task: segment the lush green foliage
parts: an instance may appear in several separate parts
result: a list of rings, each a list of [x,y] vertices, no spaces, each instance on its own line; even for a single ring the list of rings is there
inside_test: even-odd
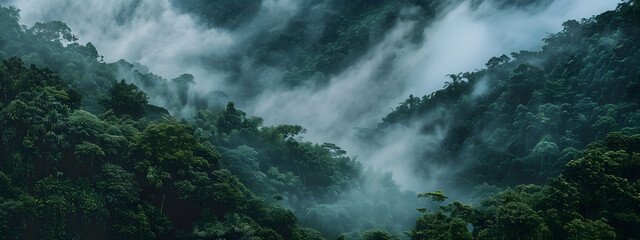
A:
[[[127,84],[124,79],[119,82],[114,83],[109,92],[109,97],[101,100],[102,105],[107,109],[112,109],[115,114],[119,116],[126,114],[133,116],[138,116],[144,113],[144,109],[143,108],[148,102],[146,94],[133,84]]]
[[[196,136],[214,145],[219,149],[221,156],[221,166],[229,170],[239,178],[241,182],[259,196],[265,199],[272,199],[295,210],[301,223],[319,229],[326,235],[331,236],[343,233],[354,236],[365,230],[378,227],[384,227],[391,231],[399,233],[406,230],[402,227],[410,224],[404,216],[417,216],[412,210],[412,201],[402,201],[413,194],[401,192],[388,175],[380,178],[364,176],[374,172],[365,172],[361,164],[346,156],[346,152],[333,143],[315,144],[301,141],[298,136],[305,131],[301,126],[283,125],[275,127],[262,126],[262,118],[248,118],[245,113],[235,108],[234,103],[229,103],[225,110],[216,115],[208,111],[199,111],[190,123],[195,127]],[[350,196],[346,193],[367,191],[368,188],[374,188],[380,199],[366,199],[367,195]],[[370,205],[381,206],[377,212],[354,214],[352,208],[360,207]],[[349,198],[349,205],[340,205],[345,198]],[[367,186],[374,182],[379,186]]]
[[[436,134],[439,129],[445,129],[438,146],[424,155],[441,165],[454,166],[459,170],[455,178],[451,178],[450,184],[470,188],[485,182],[501,186],[510,186],[523,183],[545,183],[549,177],[555,176],[567,162],[580,156],[580,152],[588,143],[603,139],[610,131],[620,131],[627,134],[640,134],[640,74],[637,67],[640,63],[640,53],[638,21],[640,10],[636,1],[621,3],[617,9],[580,22],[573,20],[564,23],[562,32],[548,35],[540,52],[523,51],[489,59],[485,69],[474,72],[448,75],[452,80],[446,83],[444,88],[421,98],[411,96],[386,117],[372,136],[381,135],[398,124],[422,122],[424,134]]]
[[[80,96],[55,74],[48,70],[35,67],[26,68],[19,58],[4,59],[0,68],[0,90],[3,94],[0,110],[0,188],[0,234],[8,239],[29,238],[52,239],[100,238],[117,239],[145,239],[168,238],[205,239],[215,238],[236,239],[258,237],[263,239],[302,238],[316,233],[298,228],[294,214],[280,207],[269,204],[256,197],[227,170],[219,167],[220,153],[208,142],[201,143],[192,126],[181,124],[169,119],[154,123],[145,118],[133,120],[126,115],[134,112],[118,103],[105,104],[108,110],[98,116],[80,109]],[[114,82],[109,101],[130,97],[140,99],[136,114],[143,114],[140,110],[146,99],[136,87],[123,82]]]
[[[149,72],[144,66],[127,62],[105,63],[91,42],[81,46],[67,25],[58,21],[36,24],[32,27],[20,26],[18,9],[0,7],[0,86],[0,236],[9,239],[75,239],[82,238],[133,239],[311,239],[359,237],[369,240],[402,238],[379,228],[398,233],[406,220],[397,216],[420,216],[406,236],[417,239],[640,239],[640,132],[640,44],[640,3],[634,0],[622,3],[617,9],[586,20],[565,22],[563,31],[548,36],[541,52],[522,51],[489,59],[484,70],[452,75],[443,89],[421,98],[411,96],[390,113],[369,137],[374,140],[397,125],[426,120],[421,133],[430,134],[446,128],[446,134],[435,151],[425,153],[442,165],[459,168],[446,183],[469,191],[475,186],[477,201],[470,205],[448,201],[442,190],[416,195],[400,191],[389,176],[377,177],[332,143],[314,144],[300,140],[305,128],[295,125],[263,126],[261,118],[249,117],[230,102],[225,107],[217,102],[224,93],[212,92],[201,95],[190,91],[195,78],[187,73],[169,81]],[[287,70],[281,84],[291,87],[303,84],[302,78],[324,85],[327,75],[341,71],[349,60],[359,56],[389,30],[403,8],[412,7],[419,13],[418,25],[429,23],[443,1],[329,0],[320,17],[331,20],[318,22],[308,14],[319,2],[302,0],[301,9],[279,32],[258,31],[244,50],[239,53]],[[214,4],[204,1],[172,2],[213,26],[240,30],[255,17],[263,1],[219,1]],[[422,215],[404,205],[412,201],[430,199],[430,206],[417,209]],[[152,98],[163,97],[166,109],[148,104],[147,94]],[[312,38],[304,32],[307,27],[330,29]],[[168,112],[196,114],[178,123]],[[230,69],[230,80],[242,81],[239,68]],[[526,5],[528,1],[503,0],[501,6]],[[243,61],[233,57],[205,61]]]
[[[329,194],[334,195],[350,187],[350,180],[357,176],[362,167],[356,162],[344,155],[344,151],[334,145],[330,148],[325,145],[314,145],[310,143],[298,141],[294,138],[305,130],[298,126],[283,125],[276,127],[262,127],[260,118],[246,118],[245,113],[234,108],[233,103],[229,103],[226,109],[215,116],[210,112],[199,112],[193,120],[200,137],[220,147],[223,156],[222,161],[223,165],[237,173],[241,178],[246,180],[251,189],[267,194],[286,193],[313,194],[319,197]]]
[[[224,107],[223,103],[216,100],[222,100],[221,93],[214,91],[202,94],[191,92],[189,90],[193,81],[193,76],[184,74],[172,80],[168,80],[149,72],[147,68],[139,64],[133,64],[122,60],[112,63],[105,63],[93,44],[89,42],[83,46],[77,43],[78,38],[65,23],[55,21],[44,23],[36,23],[33,27],[21,26],[18,22],[20,18],[19,10],[14,7],[0,7],[0,58],[19,57],[28,65],[34,64],[40,67],[47,67],[57,72],[59,76],[81,93],[83,97],[82,109],[96,114],[104,111],[103,104],[116,104],[121,107],[107,106],[107,108],[114,107],[114,111],[118,116],[124,112],[133,111],[127,114],[140,115],[140,109],[136,106],[142,102],[147,115],[160,118],[167,115],[167,110],[147,105],[145,99],[141,96],[129,99],[122,99],[118,101],[133,100],[130,106],[108,99],[111,90],[120,91],[126,90],[124,85],[116,85],[117,89],[112,88],[114,81],[124,79],[134,83],[153,98],[161,98],[165,100],[161,102],[162,106],[169,110],[174,114],[180,114],[182,109],[191,107],[201,109],[218,109]],[[192,99],[192,103],[187,102],[188,97]],[[137,95],[144,95],[140,91]]]
[[[181,112],[186,105],[195,104],[196,109],[211,109],[210,101],[189,95],[190,86],[194,83],[194,77],[186,73],[170,81],[148,72],[143,66],[126,62],[104,63],[92,43],[82,46],[74,42],[78,39],[65,24],[60,22],[44,23],[30,28],[18,25],[19,11],[10,7],[1,9],[0,56],[21,56],[25,62],[53,68],[60,74],[55,81],[34,81],[35,87],[26,85],[32,74],[11,69],[25,67],[18,59],[8,60],[16,63],[5,65],[12,71],[3,75],[2,92],[6,94],[1,106],[9,113],[29,120],[47,115],[47,121],[54,121],[55,126],[44,126],[49,142],[40,141],[41,146],[54,140],[65,146],[46,149],[47,154],[32,154],[44,159],[34,164],[22,165],[30,159],[17,153],[24,152],[15,146],[24,141],[6,138],[7,145],[3,153],[11,160],[7,165],[18,169],[1,170],[12,179],[12,184],[23,188],[30,187],[42,178],[60,172],[66,177],[72,177],[70,185],[76,185],[75,178],[101,179],[109,177],[120,179],[122,190],[91,182],[109,192],[97,192],[97,197],[119,202],[127,198],[128,210],[105,203],[110,214],[99,232],[113,234],[136,223],[122,218],[143,219],[143,215],[156,214],[158,226],[124,230],[129,233],[149,236],[218,237],[234,232],[239,223],[245,231],[255,232],[258,226],[272,229],[285,238],[321,236],[313,230],[295,227],[294,215],[264,215],[277,203],[297,211],[305,225],[322,226],[325,237],[348,231],[352,237],[367,229],[384,227],[400,233],[411,221],[399,216],[418,215],[411,212],[411,206],[394,205],[386,201],[398,201],[413,194],[401,193],[388,175],[375,180],[386,187],[377,194],[393,196],[392,200],[351,197],[358,200],[347,206],[334,206],[344,193],[373,187],[361,185],[375,177],[363,176],[363,168],[336,145],[328,143],[320,145],[300,141],[298,137],[305,130],[299,126],[265,127],[260,118],[250,118],[230,104],[220,112],[200,111],[188,121],[177,124],[165,109],[147,104],[146,90],[151,98],[163,96],[172,112]],[[40,94],[54,95],[56,102],[49,99],[40,102],[61,105],[57,113],[47,109],[25,111],[30,105],[17,102],[7,106],[20,92],[28,90]],[[353,215],[350,208],[363,204],[393,206],[367,215]],[[231,190],[245,193],[238,195],[212,194]],[[81,227],[75,225],[64,230],[76,229],[70,236],[78,236]],[[254,205],[253,193],[267,202]],[[24,132],[32,122],[26,122],[15,129]],[[287,217],[288,221],[270,222],[272,217]],[[217,99],[219,92],[202,96]],[[136,85],[115,79],[131,79]],[[29,153],[35,151],[33,146],[25,145]],[[176,209],[189,204],[193,209]],[[13,134],[14,128],[7,128],[6,134]],[[36,87],[44,83],[48,91]],[[331,224],[340,219],[343,224]],[[207,216],[207,208],[214,212]],[[41,216],[32,216],[30,222]],[[218,231],[223,225],[227,230]],[[55,75],[43,69],[47,75]],[[208,186],[216,184],[220,189]]]
[[[441,206],[435,211],[426,213],[416,221],[416,225],[409,235],[412,239],[636,239],[640,237],[640,231],[634,227],[640,225],[640,175],[636,174],[640,171],[640,135],[629,136],[618,133],[610,133],[603,142],[590,143],[584,153],[584,157],[569,161],[559,176],[550,180],[548,184],[543,186],[531,185],[520,185],[481,200],[477,208],[456,201],[445,206]],[[466,229],[469,223],[473,228],[472,233]],[[440,198],[432,198],[436,202],[441,203]]]

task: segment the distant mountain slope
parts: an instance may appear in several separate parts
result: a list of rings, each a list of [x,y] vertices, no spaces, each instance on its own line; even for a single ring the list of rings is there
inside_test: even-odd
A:
[[[0,12],[0,57],[5,58],[15,56],[20,57],[27,65],[34,64],[40,67],[46,67],[55,71],[72,86],[78,89],[84,98],[82,108],[91,112],[97,113],[103,110],[97,100],[105,96],[112,82],[125,78],[133,82],[150,95],[152,101],[161,105],[169,110],[174,114],[187,115],[192,112],[191,108],[223,110],[226,98],[214,91],[201,94],[189,92],[190,87],[193,83],[193,76],[186,74],[172,80],[168,80],[149,72],[147,68],[138,64],[133,64],[123,60],[112,63],[106,63],[93,45],[89,42],[84,46],[77,43],[78,36],[72,33],[71,29],[63,22],[55,21],[44,23],[38,23],[31,27],[21,26],[18,22],[20,18],[19,9],[12,7],[1,7]],[[167,114],[166,110],[160,110]]]
[[[438,145],[423,153],[423,162],[414,163],[416,168],[429,172],[429,166],[448,166],[458,170],[454,178],[449,179],[450,184],[471,187],[486,182],[503,186],[524,183],[544,183],[548,178],[557,174],[568,161],[579,157],[581,150],[590,142],[600,140],[609,132],[620,131],[629,134],[640,133],[640,43],[640,12],[637,1],[629,1],[619,5],[618,9],[579,22],[574,20],[565,22],[563,30],[544,39],[545,44],[539,52],[523,51],[491,58],[482,70],[451,75],[444,88],[421,98],[411,96],[386,116],[371,136],[372,140],[382,136],[396,126],[412,124],[419,125],[423,134],[432,134]],[[434,133],[444,129],[445,134],[439,138]]]
[[[219,27],[242,33],[247,32],[251,35],[242,40],[242,49],[220,59],[212,57],[208,59],[210,65],[215,68],[222,67],[225,72],[231,72],[227,80],[231,83],[244,87],[244,94],[254,94],[261,89],[256,87],[259,70],[268,67],[274,67],[285,72],[274,82],[269,82],[267,87],[294,87],[308,85],[324,86],[333,75],[352,65],[354,61],[365,54],[368,49],[383,40],[395,24],[404,19],[410,19],[415,22],[412,41],[417,43],[423,40],[423,30],[448,8],[462,1],[422,0],[312,0],[295,1],[289,4],[293,15],[285,19],[275,28],[266,27],[262,29],[259,20],[268,20],[259,17],[260,12],[269,13],[265,7],[278,4],[278,1],[199,1],[171,1],[174,5],[183,11],[191,14],[210,27]],[[494,0],[495,5],[502,9],[517,8],[542,8],[549,5],[552,1]],[[474,0],[472,6],[478,6],[487,0]]]

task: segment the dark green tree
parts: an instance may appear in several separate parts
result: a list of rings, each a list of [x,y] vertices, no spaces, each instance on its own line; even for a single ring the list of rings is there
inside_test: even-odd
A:
[[[114,82],[109,91],[109,97],[100,101],[104,108],[113,110],[115,114],[119,116],[126,114],[135,117],[141,116],[144,112],[144,107],[148,102],[147,95],[136,86],[136,85],[128,83],[124,80]]]

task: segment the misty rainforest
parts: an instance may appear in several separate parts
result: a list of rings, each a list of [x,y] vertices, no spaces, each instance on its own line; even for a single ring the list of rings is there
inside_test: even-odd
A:
[[[640,0],[0,0],[0,240],[23,239],[61,240],[72,239],[382,240],[563,239],[640,239]]]

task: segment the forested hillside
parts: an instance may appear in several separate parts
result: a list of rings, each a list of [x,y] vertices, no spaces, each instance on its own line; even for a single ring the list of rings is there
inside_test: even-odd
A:
[[[548,34],[540,51],[521,51],[489,59],[484,68],[470,72],[449,74],[450,81],[440,90],[421,97],[410,96],[389,113],[374,129],[357,128],[357,142],[369,149],[383,148],[389,139],[404,137],[393,131],[406,128],[430,140],[417,145],[418,161],[398,161],[394,164],[411,164],[408,168],[434,182],[417,183],[439,187],[420,194],[401,190],[389,173],[379,173],[334,143],[314,143],[303,140],[306,126],[290,125],[265,126],[264,119],[242,112],[227,94],[216,90],[196,91],[195,77],[187,72],[169,80],[151,72],[146,66],[122,60],[107,63],[92,43],[78,44],[79,37],[62,21],[20,25],[20,9],[0,5],[0,214],[0,239],[368,239],[640,239],[640,156],[640,2],[631,0],[620,3],[617,9],[587,19],[566,21],[561,32]],[[254,21],[267,11],[265,1],[196,1],[170,1],[174,6],[208,27],[243,33],[239,48],[229,50],[224,56],[203,56],[202,63],[227,74],[224,82],[238,88],[236,94],[257,95],[265,85],[286,89],[309,87],[322,90],[331,79],[385,38],[397,22],[411,17],[413,34],[407,37],[417,44],[425,37],[422,31],[454,3],[445,1],[402,0],[351,1],[341,0],[295,2],[296,12],[281,26],[266,29]],[[492,1],[500,9],[544,8],[554,1]],[[266,67],[283,71],[275,80],[263,74]],[[484,1],[471,1],[471,7],[481,7]]]
[[[444,166],[456,165],[456,178],[449,183],[469,187],[485,183],[502,187],[525,183],[541,184],[559,173],[567,162],[583,155],[579,152],[591,142],[602,140],[609,132],[618,131],[627,134],[640,134],[640,73],[637,66],[640,62],[639,27],[640,11],[634,0],[621,4],[617,9],[579,22],[574,20],[564,22],[562,32],[551,34],[544,39],[545,44],[540,51],[522,51],[491,58],[482,70],[449,75],[450,79],[442,89],[421,97],[411,96],[384,118],[372,135],[372,139],[399,125],[420,123],[422,132],[427,135],[443,129],[445,134],[439,138],[437,150],[426,153],[430,160]]]
[[[202,0],[188,1],[170,0],[173,4],[184,12],[193,14],[206,25],[226,29],[251,32],[243,42],[243,47],[222,58],[206,57],[207,65],[232,73],[225,79],[230,84],[239,85],[243,94],[257,94],[265,88],[280,87],[291,88],[312,85],[319,87],[327,85],[331,77],[349,67],[372,47],[381,42],[398,22],[408,19],[417,23],[412,26],[411,42],[417,43],[423,41],[422,30],[429,25],[446,9],[462,1],[422,0],[328,0],[324,1],[302,0],[291,4],[291,9],[298,9],[290,18],[282,21],[282,25],[274,28],[262,28],[264,23],[256,23],[251,21],[260,17],[260,8],[265,8],[267,0],[218,1],[214,2]],[[533,8],[547,5],[552,1],[527,1],[495,0],[495,4],[501,8]],[[281,77],[262,76],[269,82],[255,81],[266,67],[284,70]],[[480,6],[486,0],[473,0],[473,6]]]
[[[0,23],[0,57],[20,56],[27,65],[33,64],[43,67],[47,67],[57,72],[60,77],[79,90],[84,97],[82,109],[95,113],[103,110],[98,100],[105,95],[114,80],[126,79],[134,83],[148,94],[151,101],[167,109],[146,109],[159,115],[169,114],[168,110],[175,115],[186,117],[195,109],[209,109],[218,111],[224,109],[227,98],[224,93],[217,91],[211,91],[203,93],[189,92],[190,87],[194,84],[193,75],[186,73],[173,79],[169,80],[150,72],[148,68],[136,63],[130,63],[124,60],[111,63],[105,62],[103,56],[99,54],[94,45],[89,42],[83,46],[77,43],[78,38],[64,22],[54,21],[43,23],[37,23],[29,27],[19,25],[20,9],[10,6],[1,8]]]
[[[25,66],[19,58],[4,59],[0,67],[2,98],[0,117],[2,140],[0,147],[1,166],[0,179],[2,191],[1,199],[0,234],[8,239],[146,239],[169,238],[204,239],[217,238],[236,239],[254,237],[269,239],[319,237],[319,233],[297,226],[295,216],[289,211],[258,198],[227,170],[220,167],[220,153],[209,143],[200,141],[194,134],[194,128],[167,118],[156,123],[140,117],[147,97],[134,85],[123,82],[113,82],[109,97],[103,100],[106,111],[97,115],[78,109],[81,103],[80,95],[50,70]]]
[[[440,191],[420,194],[420,197],[429,198],[437,209],[424,214],[416,222],[415,227],[407,234],[413,239],[593,239],[640,239],[640,232],[636,227],[640,222],[640,199],[637,195],[640,191],[640,179],[637,174],[640,169],[640,135],[629,136],[618,133],[611,133],[601,142],[590,143],[582,153],[583,157],[569,161],[564,167],[562,173],[556,177],[549,179],[546,185],[519,185],[502,192],[491,194],[497,190],[486,185],[479,187],[477,192],[488,196],[472,206],[456,201],[446,205],[441,203],[448,198]],[[472,231],[468,230],[469,225],[473,226]],[[426,212],[424,208],[418,210]]]
[[[413,239],[639,239],[640,234],[633,226],[640,224],[640,181],[638,177],[640,170],[640,105],[639,36],[640,8],[635,0],[620,4],[616,11],[610,11],[589,19],[565,22],[563,31],[548,36],[541,51],[535,52],[523,51],[490,59],[483,70],[449,75],[451,81],[446,83],[443,89],[420,98],[411,96],[397,107],[366,139],[375,141],[395,126],[420,123],[422,134],[430,134],[444,128],[446,133],[438,142],[438,149],[428,153],[431,160],[440,161],[438,166],[457,166],[458,171],[446,184],[464,189],[474,187],[473,206],[456,201],[446,205],[442,203],[448,198],[441,190],[418,195],[431,200],[432,204],[417,210],[425,212],[408,235]]]
[[[4,94],[2,105],[2,170],[7,191],[3,233],[14,238],[66,239],[71,238],[220,238],[233,239],[260,236],[265,239],[293,239],[320,238],[320,232],[297,226],[294,213],[277,205],[295,210],[306,226],[319,226],[325,236],[335,236],[343,231],[357,237],[364,230],[380,227],[400,232],[412,221],[401,216],[418,216],[412,210],[413,204],[396,205],[379,212],[340,217],[341,226],[332,224],[340,214],[347,214],[348,210],[334,208],[346,206],[332,206],[345,194],[356,195],[373,186],[361,186],[372,179],[379,183],[375,190],[379,196],[394,196],[378,199],[362,199],[350,202],[347,206],[364,204],[391,206],[391,201],[412,197],[413,193],[402,193],[389,177],[366,176],[364,168],[339,147],[331,143],[317,144],[301,141],[298,135],[304,133],[303,127],[293,125],[263,126],[261,118],[249,117],[230,103],[220,109],[208,104],[221,100],[216,92],[201,97],[199,111],[187,120],[177,121],[163,108],[148,104],[149,96],[134,84],[118,79],[127,78],[143,88],[163,96],[165,101],[180,111],[186,104],[193,78],[188,73],[169,81],[151,73],[142,66],[123,61],[105,63],[92,44],[80,45],[74,42],[78,39],[63,22],[38,23],[32,27],[19,26],[19,9],[4,6],[1,10],[2,23],[0,57],[21,56],[4,60],[1,90]]]
[[[294,4],[300,10],[283,26],[275,31],[268,29],[258,30],[246,41],[247,47],[230,57],[223,59],[209,59],[211,66],[229,66],[237,69],[225,69],[235,73],[227,80],[232,84],[241,84],[246,85],[247,94],[253,94],[257,91],[256,82],[251,74],[254,70],[241,68],[245,56],[252,56],[255,65],[262,67],[267,66],[287,69],[280,82],[270,82],[270,84],[292,87],[308,84],[326,85],[329,75],[337,73],[358,57],[364,54],[369,47],[380,41],[396,22],[402,10],[406,8],[415,8],[415,17],[420,19],[422,25],[428,24],[444,6],[443,1],[428,1],[412,0],[392,1],[386,0],[362,1],[329,0],[331,1],[299,1]],[[235,1],[213,2],[197,0],[199,1],[171,1],[179,8],[194,14],[207,24],[225,28],[253,28],[249,24],[256,16],[263,1]],[[420,38],[419,26],[416,26],[415,38]]]

